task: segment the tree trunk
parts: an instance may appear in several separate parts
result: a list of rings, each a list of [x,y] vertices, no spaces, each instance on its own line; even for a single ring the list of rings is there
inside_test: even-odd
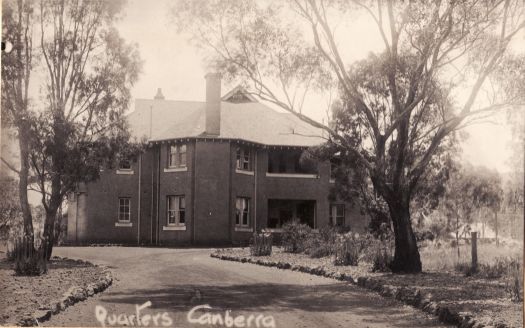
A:
[[[395,241],[395,254],[391,269],[396,273],[418,273],[422,271],[422,267],[416,239],[411,224],[408,201],[400,201],[396,204],[389,204],[390,213],[394,227]]]
[[[456,234],[455,232],[456,238],[457,255],[458,263],[460,259],[459,236],[459,216],[456,216]]]
[[[498,218],[497,211],[494,211],[495,219],[495,232],[496,242],[496,246],[499,246],[498,233]]]
[[[48,259],[50,259],[55,240],[55,223],[58,210],[62,203],[62,181],[60,173],[64,171],[64,159],[67,155],[65,142],[67,139],[63,115],[63,110],[58,112],[54,115],[53,122],[53,127],[54,135],[53,139],[54,143],[54,151],[52,155],[52,172],[54,173],[51,179],[51,190],[48,205],[46,208],[46,218],[44,226],[45,253]]]
[[[34,233],[31,209],[28,200],[28,192],[29,168],[29,128],[27,120],[22,119],[18,127],[19,137],[20,159],[21,165],[19,175],[19,199],[23,217],[24,231],[24,236],[29,239],[34,249]]]
[[[55,224],[57,212],[57,207],[52,208],[52,205],[46,212],[43,237],[44,237],[44,243],[43,245],[46,256],[48,260],[51,258],[53,248],[55,241]]]

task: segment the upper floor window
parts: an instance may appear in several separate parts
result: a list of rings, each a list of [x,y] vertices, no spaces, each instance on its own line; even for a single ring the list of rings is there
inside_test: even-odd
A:
[[[344,204],[331,204],[330,207],[330,222],[332,225],[339,226],[344,226],[345,216],[345,208]]]
[[[243,147],[238,147],[236,153],[236,169],[249,171],[252,169],[251,160],[251,153],[250,149]]]
[[[235,224],[238,226],[247,227],[249,226],[250,208],[250,199],[245,197],[238,197],[236,200],[236,215]]]
[[[185,225],[185,196],[167,196],[167,220],[168,225]]]
[[[130,160],[126,159],[124,159],[119,162],[118,170],[131,170],[131,164]]]
[[[270,149],[268,153],[268,173],[275,173],[306,174],[318,174],[317,161],[305,150],[297,148],[293,148],[289,149]]]
[[[126,197],[122,197],[120,198],[119,199],[119,206],[118,217],[118,221],[123,222],[129,222],[130,220],[130,212],[131,214],[130,207],[130,198]]]
[[[186,153],[186,147],[185,143],[180,145],[171,145],[169,149],[168,163],[168,167],[172,168],[181,167],[186,167],[187,158]]]
[[[335,182],[336,178],[336,172],[338,168],[337,164],[333,162],[330,162],[330,180],[331,182]]]

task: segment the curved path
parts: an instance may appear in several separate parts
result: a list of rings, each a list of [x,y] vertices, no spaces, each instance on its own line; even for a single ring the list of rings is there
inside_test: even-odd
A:
[[[292,271],[214,259],[209,257],[210,249],[182,249],[115,247],[56,247],[53,255],[85,259],[97,264],[109,266],[113,272],[114,282],[106,291],[73,306],[43,324],[47,326],[102,326],[102,322],[108,326],[114,318],[121,320],[119,325],[137,325],[136,316],[137,307],[149,301],[152,305],[139,311],[141,325],[160,326],[169,324],[176,327],[212,327],[209,322],[220,317],[225,321],[225,310],[231,310],[228,314],[232,320],[236,318],[236,327],[247,327],[251,315],[250,327],[271,326],[272,317],[276,327],[444,327],[436,319],[410,307],[402,305],[394,300],[386,299],[348,283]],[[198,305],[210,305],[214,310],[199,310],[189,318],[200,322],[188,322],[189,311]]]

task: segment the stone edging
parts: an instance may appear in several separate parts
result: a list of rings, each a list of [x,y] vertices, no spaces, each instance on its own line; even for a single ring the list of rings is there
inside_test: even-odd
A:
[[[439,320],[447,324],[452,324],[462,328],[477,328],[488,327],[487,324],[478,320],[469,312],[456,312],[450,309],[445,305],[440,305],[439,302],[433,301],[431,294],[423,294],[418,288],[412,287],[397,287],[388,285],[381,281],[372,277],[358,277],[355,279],[348,274],[332,271],[320,266],[316,267],[312,267],[300,265],[295,265],[285,262],[270,261],[258,259],[256,260],[250,257],[241,257],[211,253],[210,256],[218,259],[245,263],[249,263],[276,268],[302,272],[334,279],[342,281],[347,281],[367,289],[375,291],[384,297],[392,297],[408,305],[410,305],[432,315],[438,316]],[[495,326],[501,328],[506,328],[506,324],[500,323]]]
[[[45,307],[45,308],[42,307],[32,313],[32,315],[21,319],[17,324],[21,326],[39,326],[39,324],[50,319],[50,317],[63,311],[67,308],[92,296],[105,290],[112,284],[113,280],[112,273],[106,266],[98,266],[104,270],[102,272],[103,276],[97,282],[91,283],[85,287],[75,286],[71,287],[64,293],[62,298]],[[77,263],[97,266],[89,262],[81,260],[75,260],[67,259]],[[68,258],[61,258],[64,260]]]

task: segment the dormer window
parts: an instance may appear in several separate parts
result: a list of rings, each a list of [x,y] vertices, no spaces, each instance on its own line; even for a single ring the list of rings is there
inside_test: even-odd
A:
[[[178,145],[172,145],[169,147],[168,166],[170,168],[179,168],[186,167],[187,158],[186,153],[186,145],[184,144],[180,144]]]
[[[251,150],[245,147],[238,147],[236,153],[236,169],[238,170],[251,171],[252,167],[251,162]]]

